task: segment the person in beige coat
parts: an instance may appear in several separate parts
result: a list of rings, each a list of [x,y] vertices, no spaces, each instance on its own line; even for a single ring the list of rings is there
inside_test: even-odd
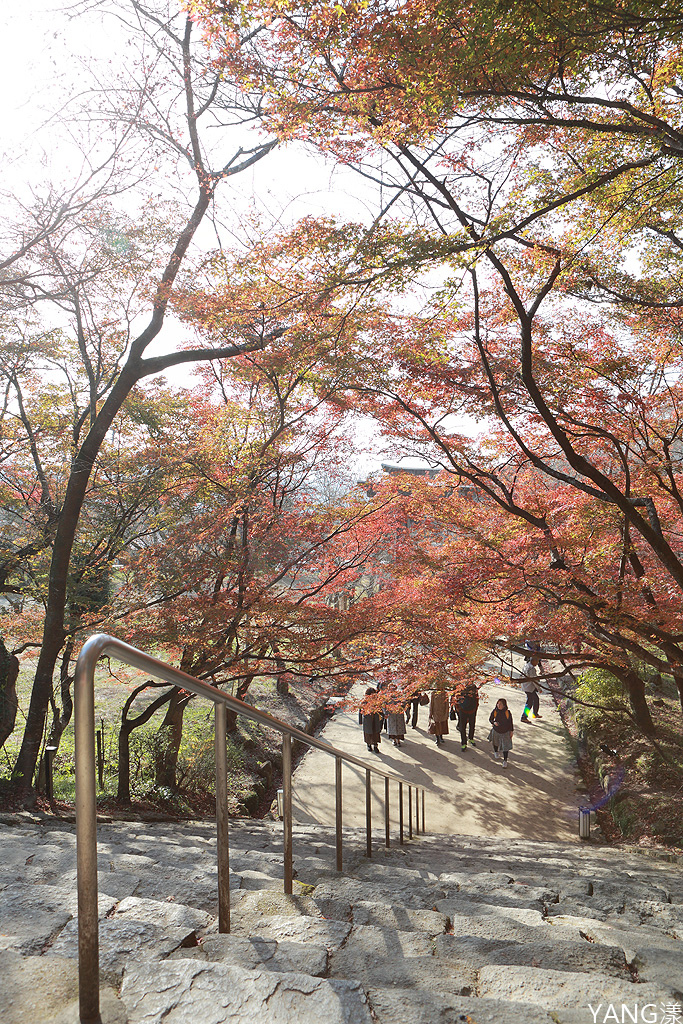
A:
[[[448,695],[444,689],[437,689],[432,691],[430,700],[429,713],[429,721],[428,730],[429,734],[434,735],[437,746],[445,743],[443,736],[449,733],[449,702]]]

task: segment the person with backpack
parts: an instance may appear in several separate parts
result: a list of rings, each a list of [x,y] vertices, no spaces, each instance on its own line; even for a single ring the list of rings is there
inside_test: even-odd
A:
[[[477,710],[479,705],[478,689],[474,683],[468,683],[454,691],[452,702],[452,706],[457,714],[458,724],[461,740],[461,750],[466,750],[469,742],[472,746],[476,746],[474,738]]]
[[[494,759],[499,760],[499,753],[503,753],[503,768],[508,769],[508,754],[512,746],[512,740],[514,729],[512,716],[507,705],[507,701],[503,698],[499,698],[489,718],[492,728],[489,734],[489,738],[493,744]]]

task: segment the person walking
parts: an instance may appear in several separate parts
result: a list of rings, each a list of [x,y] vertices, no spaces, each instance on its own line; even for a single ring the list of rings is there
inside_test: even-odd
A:
[[[434,689],[431,694],[429,709],[429,721],[428,730],[429,734],[434,735],[437,746],[445,744],[444,735],[449,733],[449,701],[447,693],[444,689]]]
[[[420,693],[417,693],[406,702],[405,710],[406,726],[409,721],[413,729],[417,729],[418,719],[419,707],[424,704],[428,703],[428,698]]]
[[[400,747],[401,741],[405,740],[406,728],[406,723],[404,714],[400,711],[391,711],[385,710],[385,721],[388,737],[396,747]]]
[[[368,751],[372,752],[379,753],[379,743],[381,742],[382,716],[378,711],[372,709],[371,702],[365,700],[361,702],[359,710],[359,724],[363,726],[364,739],[366,743]],[[365,697],[367,698],[376,695],[377,691],[370,686],[366,691]]]
[[[468,738],[471,745],[476,746],[474,738],[476,719],[479,703],[478,689],[474,683],[468,683],[454,692],[452,703],[458,718],[458,729],[460,733],[462,751],[466,750],[468,745]]]
[[[521,722],[526,724],[529,720],[529,713],[533,719],[542,717],[539,712],[539,697],[540,687],[537,680],[539,673],[539,658],[535,655],[532,656],[526,659],[524,665],[524,679],[522,683],[522,689],[526,694],[526,703],[521,716]]]
[[[498,760],[501,752],[503,756],[503,768],[508,769],[508,754],[512,747],[512,740],[514,729],[512,715],[508,708],[507,701],[501,697],[497,702],[489,718],[492,727],[489,737],[493,745],[494,759]]]

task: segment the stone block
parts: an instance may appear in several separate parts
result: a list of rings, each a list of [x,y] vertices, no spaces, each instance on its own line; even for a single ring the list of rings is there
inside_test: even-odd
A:
[[[222,965],[175,961],[158,964],[134,964],[124,975],[121,993],[131,1024],[225,1024],[236,1021],[248,1021],[252,1024],[346,1024],[373,1024],[365,995],[357,982],[327,980],[296,973],[280,974],[263,970],[251,971]]]

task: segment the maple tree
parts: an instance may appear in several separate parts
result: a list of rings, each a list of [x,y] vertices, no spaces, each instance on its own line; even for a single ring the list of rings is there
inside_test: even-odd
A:
[[[262,136],[250,143],[241,128],[258,119],[258,103],[252,96],[236,93],[226,74],[226,61],[210,53],[188,17],[171,4],[147,6],[123,1],[108,6],[115,15],[131,18],[131,40],[140,42],[139,64],[106,91],[100,81],[90,95],[100,101],[99,109],[90,111],[90,123],[100,119],[103,131],[122,129],[131,142],[131,157],[139,155],[153,175],[155,166],[168,167],[168,159],[185,162],[194,196],[185,207],[181,202],[169,213],[167,206],[146,193],[136,226],[123,211],[102,203],[70,222],[61,237],[52,230],[25,257],[41,264],[41,310],[50,302],[74,340],[82,385],[73,396],[76,412],[71,424],[65,473],[57,491],[49,489],[39,455],[31,449],[31,428],[25,424],[24,445],[30,450],[43,522],[41,543],[50,552],[41,643],[25,729],[14,775],[19,789],[30,788],[53,686],[53,672],[67,636],[66,615],[72,554],[89,482],[104,442],[125,402],[142,380],[177,366],[264,348],[271,339],[257,324],[242,322],[218,347],[199,345],[148,352],[164,326],[170,297],[180,268],[222,182],[252,166],[275,148],[275,139]],[[239,137],[231,151],[221,157],[202,141],[202,126],[215,117],[231,121]],[[7,382],[8,402],[18,401],[13,359],[22,346],[16,333],[9,336],[10,364]],[[134,162],[137,185],[146,176]],[[19,261],[12,266],[17,277],[25,273]],[[24,313],[28,321],[36,315],[35,305]],[[232,144],[224,135],[221,144],[225,151]],[[13,560],[22,553],[12,545]]]
[[[305,139],[353,167],[378,188],[374,221],[356,232],[357,246],[337,262],[338,281],[388,282],[411,275],[438,292],[420,316],[400,308],[374,329],[369,358],[359,361],[359,393],[369,396],[365,408],[380,417],[397,450],[427,457],[527,529],[534,533],[552,572],[548,600],[567,610],[559,579],[572,588],[596,588],[577,597],[583,629],[605,632],[602,642],[626,681],[643,728],[650,727],[633,661],[639,659],[673,675],[682,694],[678,636],[683,564],[680,554],[679,452],[680,306],[680,19],[661,3],[581,4],[447,4],[411,0],[388,8],[354,4],[250,4],[228,9],[197,0],[192,6],[219,44],[239,23],[258,27],[234,68],[268,95],[268,121],[283,139]],[[526,477],[573,509],[577,546],[588,543],[578,524],[601,515],[610,526],[601,536],[613,560],[596,554],[592,564],[615,588],[578,570],[571,557],[570,535],[553,536],[559,520],[549,497],[541,508],[533,491],[516,501]],[[458,415],[499,424],[488,437],[460,437],[452,418]]]
[[[268,247],[268,262],[277,252],[281,271],[276,282],[266,282],[258,272],[259,252],[226,268],[224,254],[217,255],[210,287],[178,294],[178,308],[211,338],[224,332],[233,318],[267,312],[266,299],[277,308],[279,330],[287,322],[287,338],[271,344],[266,352],[208,364],[200,374],[202,383],[193,400],[192,422],[184,443],[183,485],[173,492],[160,520],[156,540],[128,553],[125,585],[120,585],[111,613],[116,615],[117,631],[144,647],[162,644],[166,652],[176,652],[182,670],[230,688],[242,700],[256,676],[276,679],[278,691],[286,695],[290,681],[315,678],[323,691],[346,684],[367,669],[379,623],[371,602],[361,601],[349,609],[336,607],[338,595],[354,588],[363,573],[372,573],[380,542],[368,520],[382,514],[382,508],[340,481],[354,449],[346,425],[349,418],[347,403],[337,399],[348,383],[346,365],[329,352],[329,338],[352,330],[350,312],[318,297],[310,309],[301,271],[298,245],[285,253],[275,244]],[[167,704],[157,759],[157,784],[174,788],[187,694],[177,688],[154,700],[154,711]],[[120,777],[119,798],[130,799],[125,770]],[[131,732],[126,704],[121,735]],[[150,718],[147,710],[135,720],[142,725]]]

